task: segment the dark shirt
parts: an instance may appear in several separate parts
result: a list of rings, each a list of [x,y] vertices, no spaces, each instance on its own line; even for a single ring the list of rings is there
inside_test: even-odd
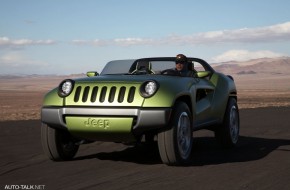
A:
[[[194,72],[187,69],[182,69],[184,70],[178,71],[175,67],[174,69],[180,76],[185,77],[192,77],[194,74]]]

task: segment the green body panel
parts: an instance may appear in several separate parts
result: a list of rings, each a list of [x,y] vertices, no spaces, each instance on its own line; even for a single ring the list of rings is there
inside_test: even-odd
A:
[[[132,128],[133,118],[128,118],[124,117],[120,118],[104,117],[75,117],[67,116],[66,121],[69,132],[75,136],[91,140],[96,140],[122,142],[135,140],[135,138],[131,132]]]
[[[153,97],[147,98],[146,98],[144,102],[143,107],[173,107],[175,102],[179,97],[187,95],[190,96],[190,90],[195,82],[196,82],[196,79],[187,77],[186,78],[181,77],[167,76],[158,76],[154,79],[160,83],[160,87],[157,92]]]
[[[58,92],[58,88],[56,88],[52,90],[45,95],[43,102],[43,106],[63,106],[63,98],[59,97]]]
[[[196,76],[199,78],[209,77],[208,76],[212,73],[209,71],[200,71],[196,73]]]
[[[213,116],[221,119],[221,121],[224,117],[224,115],[226,108],[229,96],[233,93],[237,93],[235,84],[233,80],[223,74],[219,73],[215,73],[211,78],[211,82],[216,86],[214,96],[214,98],[211,104],[212,114]]]

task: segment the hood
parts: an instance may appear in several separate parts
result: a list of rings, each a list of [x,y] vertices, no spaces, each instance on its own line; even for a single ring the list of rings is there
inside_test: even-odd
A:
[[[97,82],[108,82],[112,83],[117,82],[117,83],[121,82],[128,83],[126,82],[135,83],[141,83],[147,80],[151,80],[164,81],[169,77],[180,78],[178,77],[171,76],[153,75],[102,75],[100,76],[83,78],[75,79],[73,80],[78,83]]]
[[[77,81],[84,82],[86,81],[88,82],[101,81],[99,82],[104,81],[116,82],[123,81],[131,81],[140,82],[145,80],[149,78],[152,78],[153,75],[101,75],[99,76],[93,77],[81,78],[74,80]]]

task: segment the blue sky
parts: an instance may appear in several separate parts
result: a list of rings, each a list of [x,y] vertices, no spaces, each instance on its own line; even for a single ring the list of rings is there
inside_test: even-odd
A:
[[[74,0],[45,1],[35,0],[0,0],[0,74],[60,74],[83,73],[89,70],[101,71],[106,62],[111,60],[159,56],[174,56],[179,53],[183,53],[189,56],[202,58],[211,63],[233,60],[239,61],[263,57],[269,57],[290,56],[290,0],[222,0],[218,1],[202,0],[157,0],[105,0],[101,1],[95,0],[78,1]]]

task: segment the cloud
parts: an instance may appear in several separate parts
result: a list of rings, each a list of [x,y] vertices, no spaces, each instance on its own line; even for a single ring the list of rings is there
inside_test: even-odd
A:
[[[179,35],[173,35],[168,37],[164,40],[168,43],[189,44],[194,45],[206,44],[227,43],[251,43],[270,42],[286,40],[290,40],[290,22],[286,22],[286,23],[269,26],[264,27],[252,28],[246,28],[231,30],[211,31],[207,32],[181,36]]]
[[[41,66],[47,66],[47,63],[43,63],[45,62],[35,60],[26,56],[25,55],[18,52],[12,52],[0,56],[0,66],[3,66],[3,69],[5,66],[6,70],[8,68],[23,68]]]
[[[284,40],[290,40],[290,22],[286,22],[288,23],[279,24],[271,26],[255,28],[247,28],[235,30],[231,30],[227,31],[227,30],[218,32],[219,34],[212,38],[208,37],[205,35],[201,35],[202,38],[203,36],[204,41],[213,42],[238,42],[242,43],[247,42],[245,43],[252,42],[250,43],[257,42],[270,42]],[[208,32],[211,33],[213,32]]]
[[[7,37],[0,37],[0,48],[20,48],[26,46],[44,45],[51,45],[56,44],[56,41],[52,40],[39,40],[23,39],[19,39],[13,40]]]
[[[87,40],[77,39],[72,41],[72,44],[78,45],[95,46],[99,47],[104,46],[128,46],[149,45],[153,46],[160,45],[210,45],[220,43],[258,43],[267,42],[286,41],[290,41],[290,22],[285,22],[285,23],[262,27],[252,28],[245,28],[230,30],[226,30],[212,31],[200,33],[196,33],[188,35],[180,35],[174,34],[166,36],[162,38],[148,38],[132,37],[109,39],[99,39]],[[53,45],[58,43],[54,40],[49,39],[45,40],[19,39],[11,39],[4,36],[0,38],[0,48],[22,48],[28,46],[49,45]]]
[[[92,46],[104,46],[108,45],[109,42],[105,40],[96,39],[94,40],[74,40],[71,42],[75,45],[84,45],[89,46],[87,45]]]
[[[152,39],[135,38],[117,38],[119,39],[114,39],[113,41],[115,45],[125,46],[138,45],[147,45],[154,44],[154,40]]]
[[[23,22],[26,24],[31,25],[36,23],[36,21],[30,20],[24,20]]]
[[[115,38],[117,39],[107,40],[102,40],[98,39],[92,40],[73,40],[72,43],[76,45],[82,45],[99,46],[107,46],[111,45],[116,46],[125,46],[142,45],[151,45],[155,42],[151,39],[135,38]]]
[[[252,28],[245,28],[230,30],[226,30],[212,31],[200,33],[196,33],[188,35],[180,35],[174,34],[161,38],[156,39],[152,38],[141,38],[135,37],[119,38],[106,40],[102,40],[98,39],[97,41],[94,40],[90,41],[78,40],[74,40],[73,43],[77,45],[83,45],[106,46],[110,45],[121,46],[151,45],[153,46],[158,45],[210,45],[220,43],[262,43],[267,42],[286,41],[290,41],[290,22],[285,22],[285,23],[262,27]]]
[[[224,53],[213,58],[212,59],[213,62],[218,62],[237,61],[245,61],[253,59],[264,58],[272,58],[285,56],[285,55],[266,50],[257,51],[239,50],[229,50],[231,51],[224,52]]]

